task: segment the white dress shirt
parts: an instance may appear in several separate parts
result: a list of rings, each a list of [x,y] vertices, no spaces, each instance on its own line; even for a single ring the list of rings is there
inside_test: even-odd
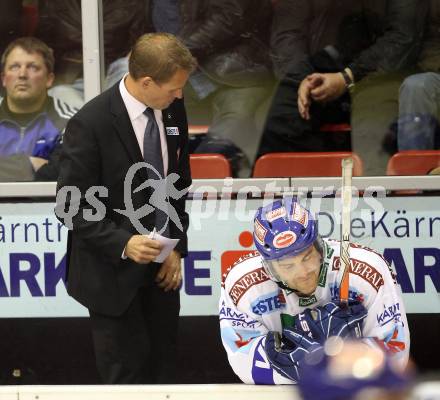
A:
[[[126,74],[120,82],[119,87],[120,92],[131,122],[134,131],[143,157],[144,154],[143,145],[145,131],[148,121],[148,117],[143,113],[147,107],[128,92],[125,83],[125,79],[127,75]],[[159,128],[161,144],[162,157],[165,176],[166,176],[168,169],[168,156],[167,145],[161,110],[154,110],[154,114]]]

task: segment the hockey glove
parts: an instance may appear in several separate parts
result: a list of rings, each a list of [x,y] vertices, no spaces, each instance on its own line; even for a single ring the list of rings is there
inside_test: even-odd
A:
[[[293,330],[284,329],[280,348],[276,338],[277,332],[269,332],[266,336],[265,347],[265,351],[272,368],[285,377],[296,383],[300,377],[299,370],[301,362],[306,355],[322,347],[321,345],[305,336],[298,333]]]
[[[362,330],[363,320],[367,315],[367,310],[363,305],[357,302],[352,304],[346,308],[342,308],[332,302],[331,302],[313,309],[307,309],[302,313],[298,314],[295,319],[295,330],[322,344],[323,344],[328,337],[333,336],[356,338],[362,337]]]

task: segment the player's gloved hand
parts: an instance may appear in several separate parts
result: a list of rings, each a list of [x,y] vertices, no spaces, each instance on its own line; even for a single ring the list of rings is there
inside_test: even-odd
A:
[[[299,372],[300,364],[306,354],[313,352],[322,347],[320,344],[309,338],[293,330],[284,329],[280,344],[275,336],[280,335],[276,332],[270,332],[266,335],[265,346],[265,351],[272,368],[285,377],[295,382],[299,380],[300,376]]]
[[[367,310],[360,302],[354,302],[344,308],[332,302],[326,304],[313,309],[308,309],[296,316],[294,329],[299,332],[320,343],[323,344],[328,337],[335,336],[353,338],[358,338],[362,337],[362,330],[363,320],[367,315]]]

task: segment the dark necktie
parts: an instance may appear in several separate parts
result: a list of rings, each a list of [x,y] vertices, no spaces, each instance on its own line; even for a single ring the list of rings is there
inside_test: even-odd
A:
[[[164,170],[159,128],[155,118],[153,109],[147,107],[144,113],[148,118],[147,125],[145,131],[143,144],[144,156],[144,160],[158,171],[160,175],[160,178],[149,166],[148,171],[148,175],[149,179],[159,180],[164,178]],[[155,228],[164,236],[169,237],[169,227],[167,221],[167,214],[163,211],[167,209],[166,187],[165,183],[156,186],[154,190],[164,192],[162,193],[157,193],[155,197],[160,203],[162,210],[158,208],[158,204],[150,204],[156,207],[155,212]],[[166,224],[165,231],[163,229]]]
[[[144,159],[147,163],[154,167],[159,173],[161,178],[165,177],[164,176],[164,172],[162,154],[161,144],[160,137],[160,132],[155,118],[153,109],[147,107],[144,113],[148,117],[148,122],[145,131],[143,143]],[[149,179],[158,179],[159,177],[155,174],[149,168]]]

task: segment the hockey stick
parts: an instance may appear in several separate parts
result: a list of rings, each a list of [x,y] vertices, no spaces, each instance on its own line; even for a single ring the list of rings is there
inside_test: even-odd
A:
[[[341,231],[340,258],[340,269],[342,273],[342,276],[340,284],[339,294],[341,306],[348,306],[349,288],[349,281],[350,259],[349,251],[350,235],[350,229],[351,221],[350,214],[352,195],[352,175],[353,161],[350,157],[342,160],[342,186],[341,190],[342,204]]]

